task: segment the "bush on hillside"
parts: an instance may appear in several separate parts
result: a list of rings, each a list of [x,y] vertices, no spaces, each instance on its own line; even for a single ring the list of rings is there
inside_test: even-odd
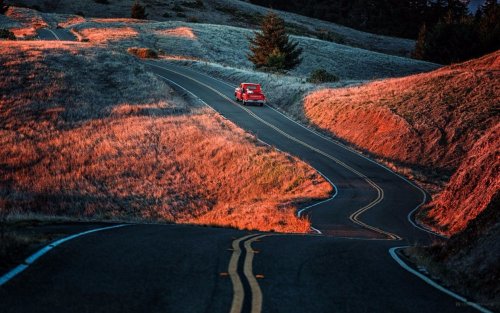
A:
[[[317,69],[310,73],[310,74],[307,80],[308,82],[317,84],[321,83],[336,82],[340,80],[338,76],[323,69]]]
[[[194,2],[190,1],[185,1],[181,3],[182,6],[194,9],[199,9],[204,8],[204,2],[201,0],[195,0]]]
[[[190,23],[198,23],[200,22],[198,18],[193,16],[188,16],[190,17],[187,17],[186,21]]]
[[[145,7],[141,5],[137,2],[135,2],[131,10],[131,18],[138,19],[147,19],[148,14],[146,13],[145,8]]]
[[[145,59],[158,58],[158,54],[156,51],[149,48],[144,48],[132,47],[127,49],[127,52],[140,58]]]
[[[14,34],[10,30],[6,29],[0,29],[0,39],[15,40],[16,40],[16,38]]]
[[[94,0],[95,3],[102,4],[109,4],[109,1],[107,0]]]

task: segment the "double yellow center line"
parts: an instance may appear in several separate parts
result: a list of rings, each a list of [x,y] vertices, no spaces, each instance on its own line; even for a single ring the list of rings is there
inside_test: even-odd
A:
[[[243,265],[243,273],[250,286],[251,294],[251,313],[260,313],[262,309],[262,301],[263,299],[261,290],[253,271],[252,265],[255,252],[251,246],[253,242],[268,235],[260,235],[252,234],[237,239],[232,242],[232,247],[233,251],[228,268],[228,273],[231,279],[233,287],[233,298],[231,306],[230,313],[240,313],[242,312],[245,295],[242,280],[238,273],[238,265],[240,257],[242,253],[240,246],[242,241],[246,252],[246,253]]]

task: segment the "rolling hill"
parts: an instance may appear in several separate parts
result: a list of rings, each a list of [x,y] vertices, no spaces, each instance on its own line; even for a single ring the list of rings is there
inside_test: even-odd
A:
[[[260,20],[266,13],[268,9],[244,1],[232,0],[205,0],[201,1],[189,0],[159,1],[143,0],[148,14],[148,19],[156,21],[179,21],[242,27],[247,28],[256,28]],[[284,18],[290,31],[294,34],[315,37],[366,49],[395,55],[408,56],[416,43],[412,40],[376,35],[359,31],[354,29],[286,12],[280,12],[280,16]],[[124,0],[94,1],[82,1],[62,0],[52,1],[30,0],[8,0],[7,3],[35,8],[44,12],[70,14],[79,14],[89,17],[116,18],[129,18],[132,2]]]

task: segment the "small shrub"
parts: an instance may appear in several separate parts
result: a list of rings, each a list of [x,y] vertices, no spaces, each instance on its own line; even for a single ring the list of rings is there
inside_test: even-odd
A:
[[[181,12],[179,12],[175,15],[178,17],[185,18],[187,17],[187,15]]]
[[[317,69],[312,72],[307,80],[308,82],[317,84],[321,83],[334,82],[340,81],[338,76],[323,69]]]
[[[176,3],[173,7],[172,10],[172,11],[177,12],[185,12],[185,9]]]
[[[334,42],[340,44],[346,44],[346,38],[341,35],[340,34],[328,31],[321,30],[316,33],[316,37],[319,39],[327,41]]]
[[[145,7],[141,5],[137,2],[135,2],[131,10],[131,17],[137,19],[147,19],[148,14],[146,13],[145,8]]]
[[[16,38],[14,34],[10,30],[6,29],[0,29],[0,39],[15,40],[16,40]]]
[[[189,16],[191,17],[188,17],[186,21],[192,23],[199,23],[199,19],[193,16]]]
[[[193,2],[189,1],[185,1],[181,3],[182,6],[195,9],[199,9],[204,8],[204,4],[202,0],[197,0]]]
[[[162,15],[162,17],[167,18],[171,17],[172,15],[170,13],[166,12]]]
[[[105,5],[109,4],[109,1],[107,0],[94,0],[95,3],[102,4],[107,4]]]
[[[83,17],[85,17],[84,13],[82,11],[78,11],[73,14]]]
[[[155,50],[148,48],[144,48],[132,47],[127,49],[127,52],[140,58],[145,59],[158,58],[158,54]]]

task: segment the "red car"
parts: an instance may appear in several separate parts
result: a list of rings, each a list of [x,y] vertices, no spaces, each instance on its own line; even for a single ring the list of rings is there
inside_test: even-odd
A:
[[[242,101],[243,105],[248,105],[246,104],[254,103],[263,106],[266,102],[266,98],[262,91],[260,84],[250,83],[241,83],[240,86],[235,89],[235,97],[236,101]]]

